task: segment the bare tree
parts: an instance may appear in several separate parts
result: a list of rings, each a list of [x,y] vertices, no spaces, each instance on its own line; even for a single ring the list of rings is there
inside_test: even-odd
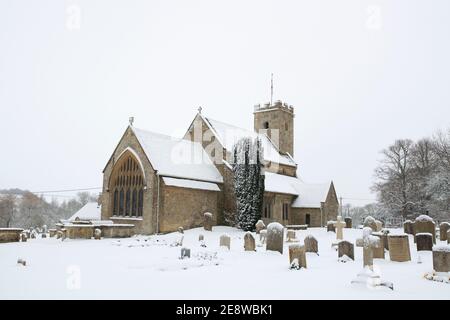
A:
[[[8,228],[12,226],[12,223],[16,213],[16,208],[17,196],[13,194],[7,194],[0,197],[0,222],[3,226]]]

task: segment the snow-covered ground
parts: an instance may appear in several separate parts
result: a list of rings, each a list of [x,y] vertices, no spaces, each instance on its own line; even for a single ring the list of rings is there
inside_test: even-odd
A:
[[[289,271],[288,248],[289,243],[285,243],[284,254],[268,251],[260,244],[257,236],[257,252],[245,252],[243,246],[244,232],[230,227],[215,227],[211,233],[200,228],[184,231],[184,246],[191,249],[191,259],[180,260],[180,247],[171,246],[181,235],[177,233],[157,236],[141,236],[125,239],[82,240],[32,239],[25,243],[14,243],[0,244],[0,299],[30,298],[37,299],[57,298],[62,299],[238,299],[434,299],[450,299],[450,284],[435,282],[424,279],[423,275],[432,269],[432,252],[420,252],[422,263],[418,264],[418,255],[410,235],[412,262],[390,262],[388,253],[385,260],[375,259],[375,266],[381,273],[383,280],[394,282],[394,291],[384,288],[371,289],[363,285],[354,285],[350,283],[362,269],[362,248],[355,247],[355,261],[343,263],[337,261],[337,251],[330,246],[335,240],[335,233],[327,233],[325,228],[313,228],[303,231],[297,231],[297,237],[302,239],[309,234],[315,235],[319,243],[319,256],[307,252],[307,269]],[[344,238],[352,242],[362,234],[362,230],[344,229]],[[219,238],[224,232],[231,236],[231,250],[219,247]],[[205,235],[206,248],[200,246],[198,239],[199,234]],[[26,260],[27,266],[17,264],[18,257]]]

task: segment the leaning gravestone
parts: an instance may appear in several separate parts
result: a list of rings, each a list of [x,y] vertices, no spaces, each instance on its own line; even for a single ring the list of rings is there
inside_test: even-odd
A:
[[[247,232],[244,236],[244,247],[245,251],[255,251],[256,246],[255,243],[255,239],[252,234],[251,232]]]
[[[310,252],[318,254],[318,243],[317,239],[313,236],[311,235],[309,235],[305,237],[304,242],[305,248],[305,252]]]
[[[433,249],[433,267],[435,272],[450,272],[450,246],[446,245],[438,245],[440,246],[435,246]]]
[[[231,237],[226,234],[225,234],[220,237],[220,245],[221,247],[224,246],[228,248],[229,250],[230,248]]]
[[[433,245],[432,235],[429,233],[420,233],[416,234],[416,241],[417,251],[432,251]]]
[[[447,234],[450,229],[450,223],[448,222],[442,222],[440,225],[439,230],[440,228],[440,240],[443,241],[448,241]]]
[[[190,249],[183,247],[182,249],[181,247],[181,252],[180,259],[190,258]]]
[[[327,232],[335,232],[335,225],[336,221],[328,221],[327,224]]]
[[[344,256],[344,255],[348,257],[353,260],[354,260],[354,247],[353,243],[343,240],[345,241],[340,241],[338,244],[338,258],[340,258]]]
[[[295,230],[287,230],[287,240],[285,241],[290,242],[295,242],[296,240],[296,234]]]
[[[352,218],[348,217],[347,216],[344,220],[346,225],[346,228],[352,228]]]
[[[204,230],[211,231],[212,231],[213,221],[213,217],[212,213],[206,212],[204,214],[204,219],[203,224]]]
[[[375,232],[377,231],[377,224],[375,219],[371,216],[367,216],[364,220],[363,226],[366,227],[370,227],[374,233]]]
[[[383,234],[380,232],[373,232],[372,235],[378,237],[380,240],[380,246],[376,248],[373,249],[373,258],[380,259],[385,259],[385,253],[384,248],[385,250]]]
[[[294,269],[307,268],[306,257],[305,251],[305,247],[301,245],[297,244],[294,244],[289,246],[289,259],[291,267],[291,269]]]
[[[410,249],[409,244],[409,239],[407,234],[402,234],[404,235],[388,235],[390,260],[392,261],[401,262],[410,261],[411,259]]]
[[[284,232],[284,228],[281,224],[276,222],[271,222],[267,227],[267,239],[266,250],[277,251],[281,253],[282,255],[283,251],[283,244]]]
[[[266,226],[265,225],[263,221],[262,220],[258,220],[258,221],[255,226],[256,228],[256,234],[259,234],[261,230],[265,229]]]
[[[414,234],[413,223],[411,220],[407,220],[403,223],[404,233],[407,234],[412,234],[410,235]]]
[[[414,226],[414,235],[416,235],[419,233],[428,233],[432,234],[433,239],[433,243],[435,243],[436,236],[435,229],[436,227],[434,222],[432,218],[426,215],[421,215],[415,219]],[[414,241],[416,242],[416,237],[414,237]]]

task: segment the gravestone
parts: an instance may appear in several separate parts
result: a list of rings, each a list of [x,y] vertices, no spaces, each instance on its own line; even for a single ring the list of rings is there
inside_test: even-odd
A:
[[[27,242],[27,238],[28,239],[26,234],[25,233],[21,233],[20,236],[20,241],[23,242]]]
[[[438,246],[433,247],[433,268],[435,272],[450,272],[450,246],[446,245],[442,245]]]
[[[372,235],[378,237],[380,240],[380,246],[376,248],[373,249],[373,258],[380,259],[385,259],[384,243],[383,234],[380,232],[372,232]]]
[[[199,239],[197,240],[202,241],[204,240],[204,236],[205,235],[201,234],[199,235]]]
[[[420,233],[416,234],[416,241],[417,251],[432,251],[433,245],[432,235],[429,233]]]
[[[344,256],[344,255],[348,257],[353,260],[354,260],[354,247],[353,243],[343,240],[345,241],[340,241],[338,244],[338,258],[340,258]]]
[[[220,241],[220,245],[221,247],[224,246],[228,248],[229,250],[230,248],[230,244],[231,240],[230,236],[226,235],[228,234],[223,234],[222,236],[221,234]]]
[[[389,248],[390,260],[392,261],[401,262],[410,261],[411,257],[409,243],[409,239],[407,234],[403,234],[399,235],[388,235]]]
[[[203,224],[204,230],[208,231],[212,231],[213,221],[213,217],[212,213],[206,212],[204,214],[204,219]]]
[[[260,233],[260,241],[262,244],[266,243],[267,235],[267,230],[265,229],[266,230],[261,230]]]
[[[379,232],[382,230],[382,226],[383,226],[382,222],[378,220],[375,220],[376,228],[377,229],[374,231]]]
[[[371,235],[372,231],[372,228],[368,227],[364,227],[363,230],[363,237],[359,239],[356,240],[356,246],[361,247],[363,247],[363,266],[366,267],[366,266],[373,270],[373,250],[381,246],[380,241],[378,237]]]
[[[375,232],[377,231],[377,227],[376,220],[371,216],[367,216],[364,220],[363,226],[365,227],[369,227],[371,228],[373,232]]]
[[[384,247],[387,250],[389,250],[389,247],[388,236],[390,232],[390,231],[386,229],[382,229],[382,231],[381,231]]]
[[[317,239],[313,236],[311,235],[309,235],[305,237],[304,242],[305,248],[305,252],[310,252],[318,254],[318,243]]]
[[[421,215],[415,219],[414,226],[414,235],[418,234],[419,233],[428,233],[432,234],[433,242],[434,244],[436,241],[436,235],[435,231],[436,227],[434,222],[432,218],[426,215]],[[414,241],[416,242],[416,237],[414,237]]]
[[[178,232],[182,234],[184,234],[184,230],[183,227],[178,227]]]
[[[256,246],[255,242],[255,238],[253,236],[251,232],[247,232],[244,237],[244,247],[245,251],[255,251]]]
[[[285,241],[290,242],[295,242],[296,240],[296,232],[293,230],[287,230],[287,240]]]
[[[337,220],[335,223],[336,235],[336,239],[339,240],[343,240],[343,229],[346,225],[345,222],[342,221],[342,217],[338,215]]]
[[[335,225],[336,221],[328,221],[327,224],[327,232],[335,232]]]
[[[262,220],[258,220],[258,221],[255,226],[256,228],[256,234],[259,234],[261,230],[265,229],[266,226],[265,225],[263,221]]]
[[[56,235],[56,231],[58,230],[55,229],[51,229],[47,230],[49,231],[49,237],[54,237]]]
[[[352,218],[348,217],[347,216],[344,220],[346,225],[346,228],[352,228]]]
[[[276,222],[271,222],[267,227],[267,234],[266,239],[267,243],[266,246],[266,250],[277,251],[281,253],[282,255],[283,251],[283,244],[284,232],[284,228],[281,224]]]
[[[101,233],[102,235],[101,229],[97,228],[94,231],[94,239],[97,240],[101,240]]]
[[[298,244],[294,244],[289,246],[289,258],[291,269],[294,269],[307,268],[306,257],[305,251],[305,247],[301,245]]]
[[[440,225],[439,230],[440,228],[440,240],[443,241],[447,241],[448,239],[447,234],[450,229],[450,223],[448,222],[442,222]]]
[[[190,249],[188,248],[183,247],[182,249],[181,247],[181,252],[180,259],[190,258]]]
[[[46,233],[42,233],[41,236],[42,239],[47,238],[47,234]]]
[[[413,235],[414,233],[414,229],[413,222],[410,220],[406,220],[403,224],[404,232],[405,234],[409,234]]]

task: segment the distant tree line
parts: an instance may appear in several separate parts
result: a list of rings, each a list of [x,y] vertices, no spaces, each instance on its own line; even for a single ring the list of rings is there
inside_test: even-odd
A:
[[[88,202],[93,201],[97,201],[97,196],[86,192],[79,192],[75,198],[66,201],[58,202],[55,198],[48,202],[41,194],[41,197],[28,191],[17,189],[9,189],[7,190],[0,190],[0,227],[16,227],[21,228],[40,227],[44,225],[50,227],[62,219],[67,219]]]

